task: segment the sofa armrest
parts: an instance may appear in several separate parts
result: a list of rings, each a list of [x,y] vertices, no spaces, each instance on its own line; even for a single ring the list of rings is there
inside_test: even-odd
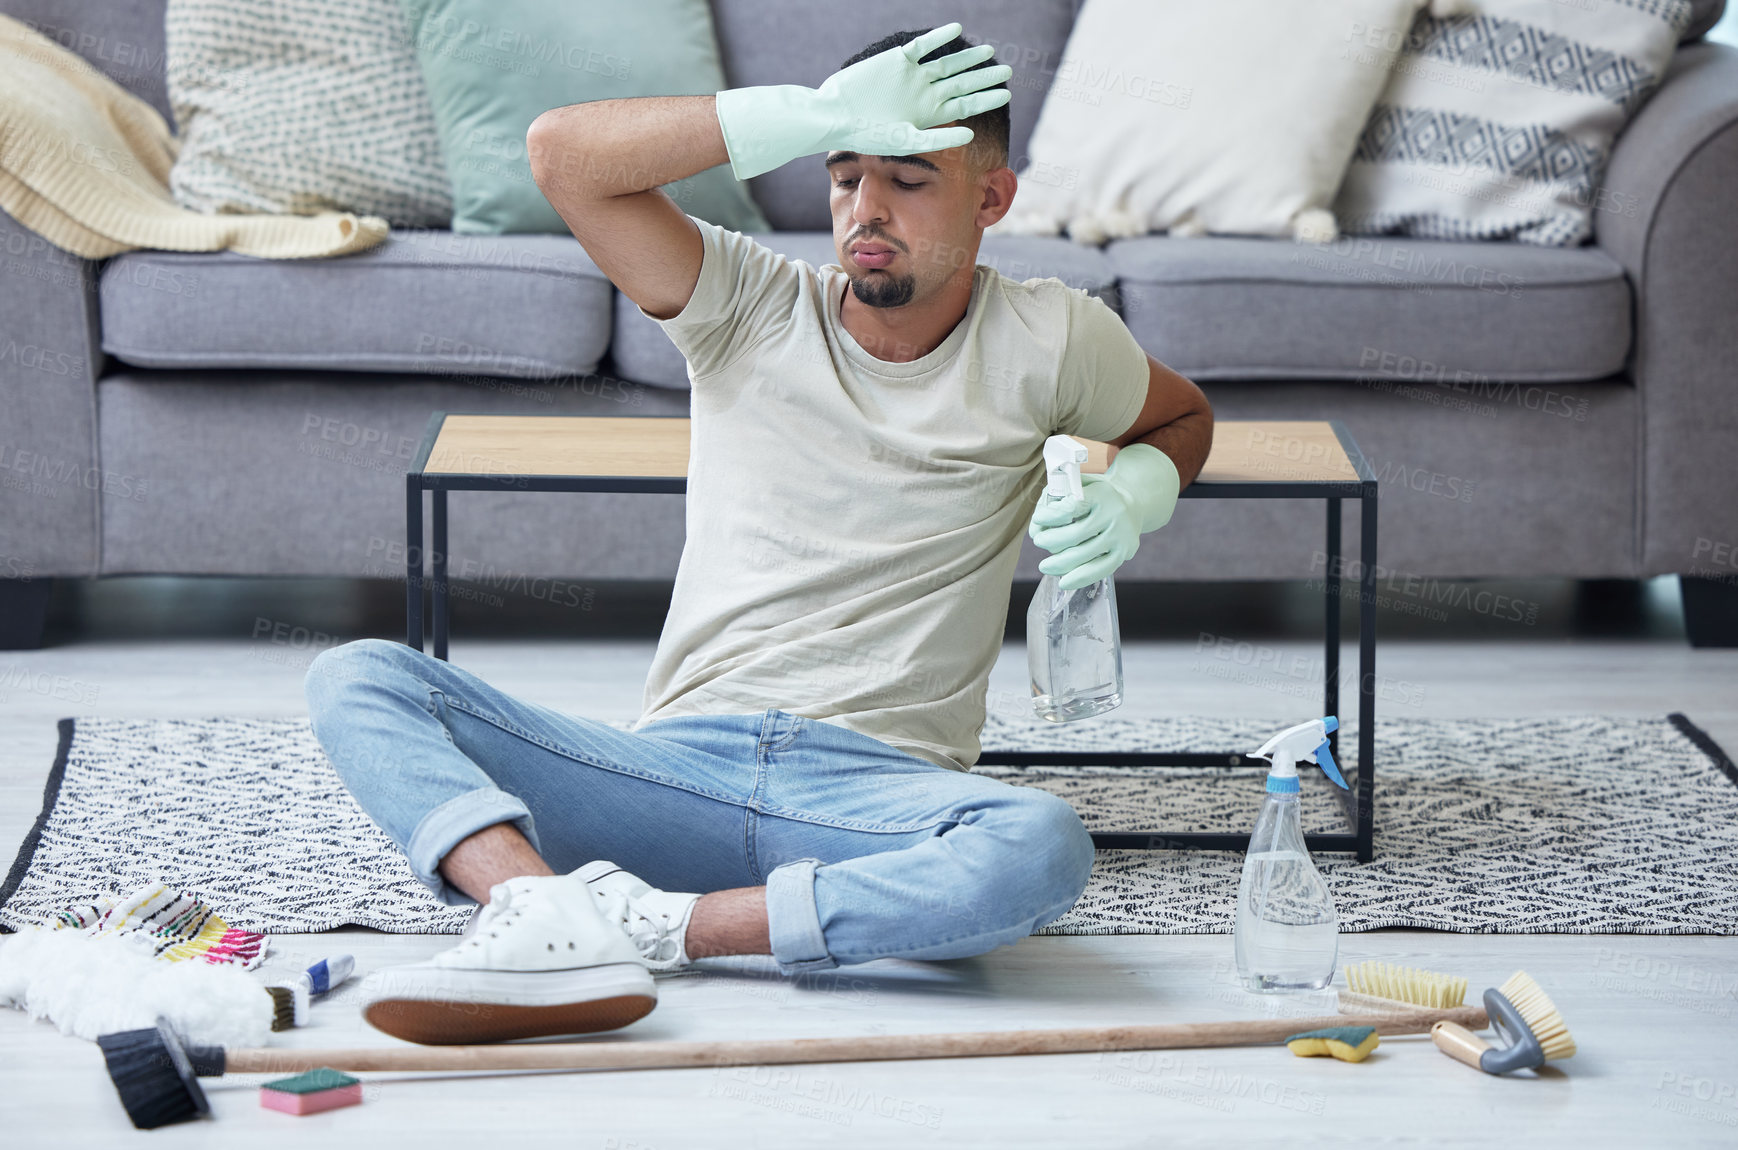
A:
[[[1682,45],[1664,83],[1620,137],[1612,154],[1595,220],[1595,241],[1623,265],[1633,284],[1636,311],[1630,371],[1640,397],[1638,520],[1640,574],[1713,574],[1708,558],[1738,548],[1738,488],[1732,448],[1738,437],[1738,205],[1738,49],[1714,42]]]
[[[96,444],[95,379],[102,362],[95,287],[97,264],[67,253],[0,211],[0,579],[97,575],[100,561],[99,497],[105,487]]]

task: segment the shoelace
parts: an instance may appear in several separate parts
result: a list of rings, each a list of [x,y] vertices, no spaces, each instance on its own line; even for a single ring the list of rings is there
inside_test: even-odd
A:
[[[604,895],[604,912],[613,921],[619,922],[642,957],[651,962],[668,962],[677,958],[679,946],[677,939],[670,933],[671,927],[668,915],[660,914],[654,917],[646,912],[640,904],[620,893]]]
[[[481,945],[483,935],[487,932],[489,937],[498,937],[492,926],[507,925],[522,912],[524,907],[513,905],[511,888],[504,883],[491,888],[491,900],[481,911],[475,921],[474,927],[469,933],[469,946]]]

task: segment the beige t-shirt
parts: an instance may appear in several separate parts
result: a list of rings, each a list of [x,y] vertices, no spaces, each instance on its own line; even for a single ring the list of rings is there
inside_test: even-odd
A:
[[[1111,440],[1131,428],[1146,398],[1149,374],[1144,351],[1108,305],[1052,277],[1016,282],[979,263],[966,315],[936,349],[900,364],[874,358],[840,325],[839,308],[850,281],[841,266],[791,260],[740,233],[697,219],[705,253],[693,296],[678,316],[658,322],[689,362],[692,424],[684,549],[637,726],[672,715],[753,713],[770,707],[843,726],[945,767],[968,769],[979,757],[989,673],[1000,651],[1015,562],[1043,481],[1042,445],[1052,433]]]

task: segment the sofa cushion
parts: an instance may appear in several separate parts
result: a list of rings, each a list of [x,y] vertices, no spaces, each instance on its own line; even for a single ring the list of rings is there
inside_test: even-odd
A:
[[[527,142],[527,128],[547,109],[610,99],[712,95],[724,86],[708,0],[645,0],[629,5],[552,2],[548,0],[398,0],[408,20],[415,56],[425,78],[452,192],[451,230],[468,234],[567,233],[567,226],[534,180]],[[771,227],[752,199],[749,187],[726,165],[716,164],[688,176],[658,183],[691,214],[731,229],[747,231]],[[548,162],[556,180],[590,175],[598,160],[587,147],[560,149]],[[654,174],[636,164],[630,179]],[[358,0],[296,0],[353,4]]]
[[[309,214],[333,210],[382,217],[397,226],[446,228],[453,216],[453,200],[428,92],[404,15],[395,0],[170,0],[165,17],[168,83],[181,139],[169,183],[177,204],[197,212]]]
[[[1102,251],[1052,237],[985,237],[975,261],[992,267],[1016,281],[1053,276],[1094,296],[1114,297],[1114,277]],[[611,350],[611,374],[623,379],[657,386],[688,388],[687,364],[663,330],[626,296],[618,293],[615,306],[616,324]],[[752,238],[789,258],[805,261],[813,267],[839,263],[830,232],[781,232],[757,234]]]
[[[394,231],[381,246],[353,256],[323,260],[260,260],[223,253],[132,252],[110,259],[101,276],[102,348],[119,359],[140,367],[306,368],[536,378],[594,372],[609,342],[612,285],[570,235],[461,236],[445,231]]]
[[[939,10],[932,0],[883,0],[871,6],[856,0],[713,0],[714,17],[727,86],[794,84],[817,87],[848,58],[887,35],[904,30],[927,29],[958,20],[968,41],[995,46],[998,61],[1010,65],[1010,166],[1018,172],[1024,165],[1027,141],[1062,55],[1079,0],[956,0]],[[820,154],[799,159],[749,181],[752,192],[774,230],[812,231],[829,229],[828,196],[829,180]]]
[[[1347,237],[1326,246],[1232,237],[1180,238],[1149,236],[1115,242],[1104,249],[1119,280],[1120,312],[1136,339],[1157,359],[1195,379],[1438,378],[1540,382],[1602,379],[1623,369],[1630,342],[1630,287],[1620,266],[1598,248],[1556,249],[1511,243],[1461,243],[1385,237]]]

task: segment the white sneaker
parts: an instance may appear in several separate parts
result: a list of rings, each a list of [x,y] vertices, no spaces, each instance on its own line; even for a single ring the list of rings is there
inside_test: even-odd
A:
[[[570,875],[518,877],[491,888],[491,902],[476,915],[463,941],[426,961],[376,971],[363,981],[363,1015],[370,1024],[395,1037],[424,1044],[457,1044],[599,1031],[620,1028],[648,1014],[656,1004],[656,988],[635,946],[598,909],[586,886]]]
[[[611,862],[600,860],[589,863],[572,873],[585,881],[605,919],[615,924],[632,943],[647,969],[660,973],[673,971],[689,964],[691,960],[685,951],[685,936],[692,910],[701,895],[690,893],[672,893],[657,889]]]

